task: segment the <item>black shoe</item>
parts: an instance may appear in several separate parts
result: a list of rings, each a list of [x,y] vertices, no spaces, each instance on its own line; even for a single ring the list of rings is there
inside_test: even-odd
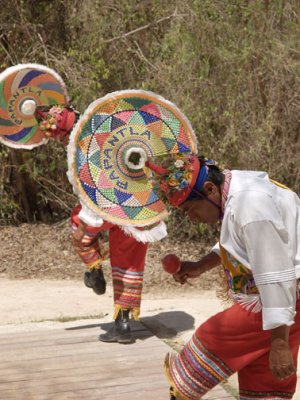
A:
[[[109,342],[111,343],[116,342],[124,344],[132,343],[133,339],[132,338],[131,330],[129,320],[129,314],[130,310],[120,310],[112,328],[107,332],[103,334],[99,335],[99,340],[103,342]]]
[[[84,283],[88,288],[92,288],[95,293],[99,295],[104,294],[106,290],[106,283],[102,269],[95,269],[95,268],[88,271],[87,270],[84,274]]]

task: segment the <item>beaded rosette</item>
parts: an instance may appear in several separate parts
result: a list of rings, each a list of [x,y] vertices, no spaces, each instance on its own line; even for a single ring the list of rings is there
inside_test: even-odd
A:
[[[171,154],[197,152],[197,142],[192,128],[188,120],[174,104],[151,92],[135,90],[125,90],[112,93],[92,103],[75,126],[72,132],[68,149],[69,178],[82,203],[106,220],[121,225],[148,226],[161,220],[167,213],[162,201],[154,189],[150,177],[152,172],[144,165],[148,160],[164,155]]]
[[[58,74],[51,69],[38,64],[21,64],[8,68],[0,74],[0,142],[10,147],[17,148],[31,149],[47,142],[49,137],[41,127],[36,118],[36,111],[38,107],[49,107],[56,105],[65,106],[68,102],[68,97],[64,82]]]
[[[153,181],[156,192],[159,193],[160,197],[167,203],[169,198],[176,192],[181,192],[190,186],[193,178],[194,165],[193,164],[193,155],[184,153],[179,153],[179,154],[164,156],[160,163],[160,160],[156,161],[156,165],[157,165],[165,170],[160,174],[156,174]]]

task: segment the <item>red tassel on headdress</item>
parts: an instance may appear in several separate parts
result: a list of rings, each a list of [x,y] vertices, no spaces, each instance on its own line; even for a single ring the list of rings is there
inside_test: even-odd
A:
[[[168,170],[165,168],[164,168],[161,166],[151,162],[152,161],[146,161],[145,165],[159,176],[162,176],[168,174]]]

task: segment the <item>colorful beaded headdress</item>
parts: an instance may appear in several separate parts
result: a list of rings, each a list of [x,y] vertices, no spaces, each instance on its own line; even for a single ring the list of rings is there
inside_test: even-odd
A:
[[[112,93],[92,103],[75,126],[72,132],[68,149],[68,158],[69,166],[68,175],[71,182],[82,203],[108,221],[121,225],[147,226],[159,221],[168,214],[164,204],[153,188],[150,171],[145,165],[148,160],[164,155],[191,152],[197,152],[197,143],[192,127],[187,119],[176,106],[163,98],[151,92],[135,90],[126,90]]]
[[[79,117],[79,113],[70,106],[66,107],[59,105],[48,107],[39,107],[35,113],[36,117],[39,122],[40,128],[44,133],[47,137],[56,139],[64,143],[68,142],[68,135],[72,129]]]
[[[207,175],[207,168],[200,167],[200,162],[197,156],[193,154],[178,154],[174,155],[170,155],[163,158],[161,162],[152,163],[151,160],[145,164],[154,172],[153,180],[154,178],[154,187],[161,198],[171,205],[177,207],[189,198],[198,182],[200,175],[202,179],[201,180],[199,189],[201,188]]]
[[[39,107],[49,107],[58,105],[65,106],[68,102],[68,97],[64,82],[58,74],[50,68],[37,64],[20,64],[9,68],[0,74],[0,142],[10,147],[16,148],[31,149],[47,142],[49,138],[46,131],[42,129],[35,113]]]

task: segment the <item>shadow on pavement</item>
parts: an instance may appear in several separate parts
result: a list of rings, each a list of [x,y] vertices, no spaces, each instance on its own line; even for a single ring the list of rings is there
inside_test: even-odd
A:
[[[135,339],[143,340],[150,336],[156,336],[161,339],[168,339],[176,337],[178,333],[190,330],[194,327],[195,318],[183,311],[170,311],[168,312],[162,312],[155,315],[141,318],[140,321],[135,321],[131,320],[130,323],[133,335]],[[89,329],[99,327],[103,331],[108,331],[112,326],[113,322],[105,323],[99,323],[95,324],[81,325],[66,328],[66,330],[74,330]]]
[[[148,317],[141,318],[141,322],[156,336],[162,339],[174,338],[178,333],[190,330],[194,327],[195,318],[183,311],[170,311],[168,312],[162,312],[158,314]]]
[[[98,327],[100,327],[100,324],[98,323],[96,324],[81,325],[65,328],[66,332],[67,331],[77,330],[90,329]]]

